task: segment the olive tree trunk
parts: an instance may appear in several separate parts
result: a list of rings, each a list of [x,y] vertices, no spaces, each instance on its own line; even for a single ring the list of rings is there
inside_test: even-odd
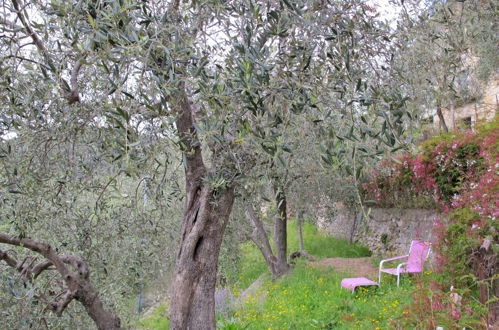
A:
[[[252,205],[248,205],[245,212],[246,216],[250,221],[254,227],[254,231],[251,235],[251,239],[260,250],[267,264],[269,271],[273,277],[279,277],[279,272],[277,266],[277,259],[272,250],[269,239],[262,222],[260,218],[256,213]]]
[[[282,274],[288,270],[289,266],[287,259],[287,202],[286,195],[283,189],[279,186],[275,186],[275,192],[277,207],[277,215],[274,221],[274,236],[273,236],[276,253],[277,263],[277,269],[279,274]]]
[[[247,205],[245,214],[252,224],[254,229],[254,231],[251,236],[252,240],[261,252],[267,264],[269,271],[274,278],[280,277],[282,275],[289,269],[289,265],[287,261],[287,207],[286,196],[283,190],[275,185],[275,197],[278,211],[277,215],[274,219],[274,229],[273,238],[275,254],[272,250],[269,238],[266,232],[262,221],[251,204]]]
[[[302,228],[304,215],[305,211],[301,208],[300,208],[297,213],[296,221],[297,231],[299,243],[299,256],[302,256],[308,258],[313,259],[313,256],[309,254],[306,250],[304,246],[304,242]]]
[[[445,133],[448,133],[449,131],[448,127],[445,121],[445,119],[443,115],[442,109],[443,108],[439,107],[437,109],[437,115],[440,121],[440,124],[443,129]]]
[[[217,190],[211,189],[205,180],[208,171],[203,162],[201,147],[194,129],[191,105],[184,93],[177,101],[172,103],[178,115],[177,127],[183,146],[184,162],[186,181],[186,205],[184,213],[182,235],[176,261],[172,283],[170,314],[170,329],[216,329],[214,294],[216,283],[218,259],[223,236],[234,202],[234,193],[233,188],[227,187]]]
[[[184,219],[184,225],[181,244],[174,272],[172,287],[170,329],[215,329],[215,306],[214,295],[216,283],[218,259],[224,231],[231,211],[234,198],[234,194],[232,190],[227,191],[214,203],[212,190],[204,186],[200,186],[197,190],[192,192],[188,198],[189,202]]]

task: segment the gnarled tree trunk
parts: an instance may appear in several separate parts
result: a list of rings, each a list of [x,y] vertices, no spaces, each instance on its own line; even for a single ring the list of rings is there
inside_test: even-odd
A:
[[[99,330],[114,330],[121,329],[120,320],[117,316],[104,307],[96,289],[94,288],[89,279],[89,271],[86,262],[78,257],[70,255],[60,255],[48,244],[28,238],[19,239],[19,238],[2,233],[0,233],[0,243],[23,247],[42,255],[46,260],[33,266],[33,264],[36,258],[28,257],[23,261],[19,262],[10,256],[7,252],[0,250],[0,260],[4,260],[7,264],[20,272],[22,279],[26,282],[34,281],[42,272],[53,268],[58,271],[64,281],[65,287],[63,292],[57,296],[53,301],[49,301],[49,297],[39,295],[38,299],[47,304],[47,308],[60,316],[72,300],[75,299],[81,303],[85,308],[88,314],[93,320]]]
[[[227,187],[216,191],[210,188],[204,181],[208,172],[203,162],[201,147],[194,129],[191,105],[184,93],[176,102],[172,102],[178,115],[177,126],[184,150],[186,185],[186,206],[183,221],[183,231],[175,267],[172,285],[170,313],[170,329],[216,329],[214,294],[216,282],[218,259],[223,236],[232,208],[234,200],[234,193],[233,188]]]
[[[184,225],[181,245],[177,259],[172,286],[172,297],[170,325],[170,329],[215,329],[215,307],[214,296],[217,272],[218,258],[224,232],[232,207],[234,199],[234,194],[232,190],[225,191],[214,204],[213,192],[205,186],[200,186],[198,190],[192,192],[186,213],[184,217]]]

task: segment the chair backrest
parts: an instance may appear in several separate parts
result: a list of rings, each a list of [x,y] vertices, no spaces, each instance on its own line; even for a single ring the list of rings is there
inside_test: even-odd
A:
[[[412,241],[407,263],[407,269],[412,272],[422,272],[424,264],[430,252],[431,246],[430,242],[415,240]]]

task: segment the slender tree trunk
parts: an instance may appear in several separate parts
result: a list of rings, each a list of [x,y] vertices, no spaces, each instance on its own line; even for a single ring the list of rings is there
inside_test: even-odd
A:
[[[170,314],[170,329],[181,330],[215,329],[216,324],[215,315],[215,304],[214,297],[216,282],[218,259],[223,236],[234,202],[234,193],[233,188],[226,188],[215,191],[207,186],[204,181],[208,172],[203,162],[201,147],[195,132],[191,106],[181,84],[179,97],[171,102],[178,117],[176,123],[184,151],[184,155],[186,183],[186,204],[183,222],[182,236],[176,262],[172,284]],[[216,149],[212,156],[216,157]]]
[[[313,258],[313,256],[308,253],[304,247],[304,242],[302,230],[303,219],[304,215],[304,211],[303,209],[299,209],[297,213],[297,223],[296,221],[297,227],[297,231],[299,243],[299,255],[307,258]]]
[[[251,221],[255,230],[251,237],[252,240],[261,252],[267,264],[269,271],[274,278],[279,276],[277,269],[277,260],[271,249],[270,243],[269,239],[262,222],[260,218],[256,213],[252,205],[248,205],[245,212],[247,218]]]
[[[306,252],[305,251],[303,237],[302,228],[302,224],[304,211],[300,209],[297,213],[297,230],[299,243],[299,247],[300,253]]]
[[[442,108],[440,107],[438,107],[437,110],[437,115],[439,118],[441,127],[442,127],[445,133],[448,133],[449,131],[442,112]]]
[[[289,266],[287,262],[287,202],[285,193],[281,186],[275,186],[275,193],[277,205],[277,215],[274,221],[274,246],[275,246],[277,262],[276,269],[279,274],[283,274],[288,270]]]

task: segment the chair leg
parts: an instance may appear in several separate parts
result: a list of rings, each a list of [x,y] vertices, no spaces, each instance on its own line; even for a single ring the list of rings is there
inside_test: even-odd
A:
[[[382,274],[381,270],[379,270],[379,285],[381,285],[381,282]]]
[[[400,273],[398,273],[397,276],[397,287],[399,287],[400,283]]]

